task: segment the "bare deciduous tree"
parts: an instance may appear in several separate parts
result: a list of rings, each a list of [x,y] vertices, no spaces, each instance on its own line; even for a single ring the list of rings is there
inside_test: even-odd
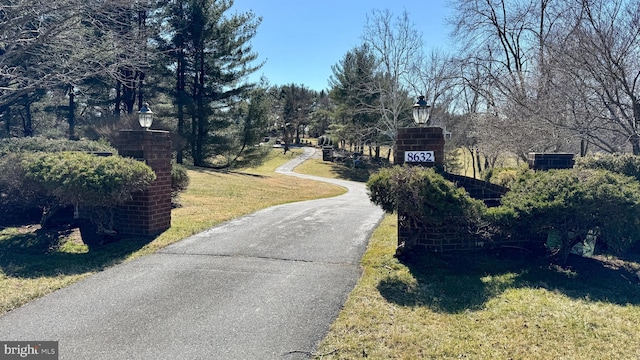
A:
[[[367,18],[363,34],[363,42],[367,44],[378,61],[377,71],[379,75],[369,91],[378,95],[377,110],[380,115],[380,132],[385,135],[394,143],[398,128],[406,125],[410,121],[411,98],[408,93],[409,89],[408,85],[422,55],[422,41],[421,37],[410,20],[406,10],[400,17],[394,17],[390,11],[375,10]]]
[[[574,101],[581,115],[571,126],[572,131],[579,133],[583,139],[601,149],[608,151],[621,151],[625,143],[630,144],[633,154],[640,155],[640,3],[634,1],[618,0],[576,0],[575,6],[566,8],[567,32],[572,36],[567,36],[565,41],[553,43],[553,55],[557,60],[559,65],[557,69],[574,87],[560,87],[566,102]],[[580,89],[580,94],[576,97],[575,89]]]
[[[524,155],[528,151],[562,151],[567,149],[585,154],[590,145],[602,150],[613,152],[622,150],[626,141],[635,154],[640,154],[640,106],[638,95],[638,83],[640,76],[640,3],[626,0],[579,0],[560,2],[541,0],[461,1],[454,1],[454,34],[470,52],[460,59],[466,94],[473,111],[477,111],[476,104],[483,103],[506,121],[495,137],[508,144],[518,145],[509,148],[517,154]]]

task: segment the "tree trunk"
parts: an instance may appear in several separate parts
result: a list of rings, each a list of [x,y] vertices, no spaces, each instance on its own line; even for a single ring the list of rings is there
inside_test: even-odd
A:
[[[640,135],[637,130],[630,138],[630,142],[632,143],[633,155],[640,155]],[[635,100],[633,103],[633,111],[635,130],[638,129],[640,121],[640,101]]]
[[[196,151],[198,155],[199,166],[203,166],[205,161],[204,156],[204,145],[207,134],[206,133],[207,111],[206,113],[205,106],[206,106],[204,97],[205,79],[204,49],[201,49],[199,55],[199,79],[197,97],[196,101],[197,105],[198,120],[197,125]]]
[[[588,148],[588,144],[586,140],[585,139],[581,139],[580,148],[580,157],[585,157],[587,154]]]
[[[177,128],[177,132],[179,136],[184,137],[185,133],[185,121],[184,117],[185,97],[185,82],[184,59],[184,51],[181,47],[178,57],[176,74],[177,74],[176,88],[177,108],[177,115],[178,119]],[[176,162],[179,164],[183,164],[184,150],[181,146],[177,151]]]
[[[138,109],[141,109],[143,105],[144,101],[143,86],[145,77],[145,73],[141,71],[138,72]]]
[[[9,107],[7,107],[5,111],[4,109],[5,119],[5,130],[7,135],[9,135],[11,132],[11,115],[10,117],[11,108]]]
[[[475,157],[473,148],[469,147],[467,147],[468,152],[469,151],[471,159],[472,165],[472,177],[475,178],[476,178],[476,157]],[[465,163],[465,176],[466,174],[466,167],[467,167]]]
[[[68,137],[71,141],[76,139],[75,132],[75,94],[73,85],[70,85],[68,96],[69,96],[68,113],[68,124],[69,128],[68,133]]]
[[[482,172],[482,166],[481,157],[479,152],[476,148],[475,153],[476,159],[475,163],[477,164],[478,172],[478,176],[480,176]],[[474,173],[474,178],[476,177],[475,174],[475,170]]]
[[[30,106],[31,104],[29,95],[28,94],[23,97],[24,103],[23,129],[23,134],[25,137],[29,137],[33,136],[33,130],[32,119],[31,108]]]
[[[116,81],[116,94],[114,108],[114,115],[119,119],[121,114],[121,110],[122,90],[122,84],[120,80]]]

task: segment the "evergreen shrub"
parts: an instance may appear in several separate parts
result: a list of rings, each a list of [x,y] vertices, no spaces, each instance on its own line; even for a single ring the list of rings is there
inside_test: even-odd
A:
[[[396,212],[400,215],[407,226],[418,229],[428,226],[437,227],[445,224],[449,227],[461,232],[469,232],[471,228],[479,226],[485,206],[481,201],[471,198],[464,189],[458,187],[431,168],[405,165],[382,169],[371,177],[367,184],[371,201],[382,208],[385,212],[392,213]]]
[[[581,157],[576,160],[575,167],[585,169],[601,169],[633,177],[638,180],[640,180],[640,156],[629,154],[596,154],[584,157]]]
[[[609,251],[620,254],[640,239],[640,183],[631,177],[604,170],[584,169],[574,169],[527,172],[522,174],[503,198],[500,208],[487,211],[493,222],[509,230],[537,241],[545,241],[551,232],[560,236],[563,261],[567,258],[572,247],[576,244],[583,241],[590,232],[595,233],[598,237],[598,241]]]
[[[42,212],[41,209],[51,207],[57,202],[54,198],[48,195],[44,188],[35,183],[31,182],[25,180],[25,172],[21,164],[22,158],[22,154],[15,154],[11,153],[0,157],[0,195],[0,224],[4,225],[18,223],[21,221],[32,221],[39,220]]]
[[[519,168],[492,168],[486,172],[484,177],[485,181],[502,186],[509,189],[522,173],[528,170],[528,167],[521,167]]]
[[[560,247],[553,250],[560,252],[562,262],[566,260],[573,246],[594,235],[598,238],[599,251],[620,254],[626,251],[640,240],[640,183],[635,178],[605,170],[579,168],[543,171],[521,171],[515,181],[511,182],[510,191],[502,198],[500,207],[488,208],[480,201],[472,199],[465,191],[446,180],[434,170],[404,165],[382,169],[371,177],[367,185],[371,201],[389,213],[398,212],[400,225],[415,229],[418,233],[426,227],[438,227],[443,225],[459,234],[467,233],[471,242],[475,235],[482,235],[483,239],[498,242],[503,239],[518,240],[530,240],[533,246],[542,248],[547,245],[549,237],[559,237]],[[627,165],[622,168],[631,173],[634,166]]]
[[[28,220],[29,221],[35,220],[34,216],[39,217],[44,209],[56,208],[57,200],[37,183],[25,180],[25,172],[22,166],[22,161],[26,154],[40,152],[78,151],[108,153],[117,154],[116,150],[105,142],[84,140],[76,141],[60,139],[49,139],[41,137],[25,137],[21,138],[10,138],[0,139],[0,188],[0,222],[5,224]]]
[[[184,166],[173,161],[171,171],[171,186],[172,198],[176,198],[180,193],[186,190],[189,184],[190,180],[187,172],[187,168]]]
[[[132,193],[143,190],[155,179],[155,174],[149,166],[137,160],[115,156],[98,156],[81,152],[59,152],[55,153],[32,153],[25,156],[22,161],[26,179],[37,183],[49,193],[56,197],[63,205],[88,206],[110,206],[118,204],[130,199]]]
[[[48,139],[40,137],[26,137],[22,138],[12,138],[0,139],[0,158],[10,154],[30,152],[49,152],[72,151],[94,152],[117,153],[116,149],[105,142],[100,141],[80,140]]]

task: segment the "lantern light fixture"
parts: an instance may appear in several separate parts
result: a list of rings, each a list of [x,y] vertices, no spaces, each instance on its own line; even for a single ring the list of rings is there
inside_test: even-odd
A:
[[[413,118],[416,124],[420,125],[424,125],[429,121],[430,113],[430,107],[427,103],[424,95],[419,95],[417,102],[413,106]]]
[[[149,130],[152,124],[153,120],[153,113],[150,108],[148,103],[144,103],[142,107],[140,109],[138,113],[138,118],[140,126],[146,130]]]

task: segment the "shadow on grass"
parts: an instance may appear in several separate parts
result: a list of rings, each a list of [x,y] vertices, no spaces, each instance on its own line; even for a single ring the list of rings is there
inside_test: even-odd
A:
[[[75,252],[77,253],[60,251],[61,242],[68,237],[72,229],[59,229],[55,231],[21,231],[20,233],[0,234],[0,270],[6,277],[35,278],[62,275],[73,275],[99,271],[118,263],[153,240],[148,238],[123,238],[118,241],[99,246],[92,247],[87,251]],[[82,248],[81,243],[77,248]]]
[[[333,164],[331,171],[339,177],[340,179],[353,181],[358,182],[367,182],[369,178],[372,173],[369,169],[354,168],[348,167],[343,165]]]
[[[265,178],[268,176],[257,174],[249,173],[237,170],[224,169],[210,168],[206,167],[202,167],[186,166],[189,170],[200,173],[209,173],[228,174],[244,176],[258,178]]]
[[[366,167],[362,168],[347,164],[338,162],[339,163],[334,162],[330,164],[331,168],[331,172],[335,174],[339,178],[345,180],[360,182],[367,182],[370,176],[375,173],[380,169],[382,165],[374,162],[366,162]]]
[[[600,259],[591,259],[571,256],[567,266],[561,267],[553,264],[547,258],[529,253],[504,250],[476,253],[432,254],[420,254],[405,262],[413,278],[409,281],[392,273],[378,283],[378,290],[387,301],[404,306],[424,306],[436,311],[451,313],[459,313],[468,310],[480,310],[488,300],[511,288],[541,288],[560,293],[572,298],[597,302],[606,302],[621,305],[640,305],[640,288],[638,277],[633,269],[624,266],[623,262]]]

